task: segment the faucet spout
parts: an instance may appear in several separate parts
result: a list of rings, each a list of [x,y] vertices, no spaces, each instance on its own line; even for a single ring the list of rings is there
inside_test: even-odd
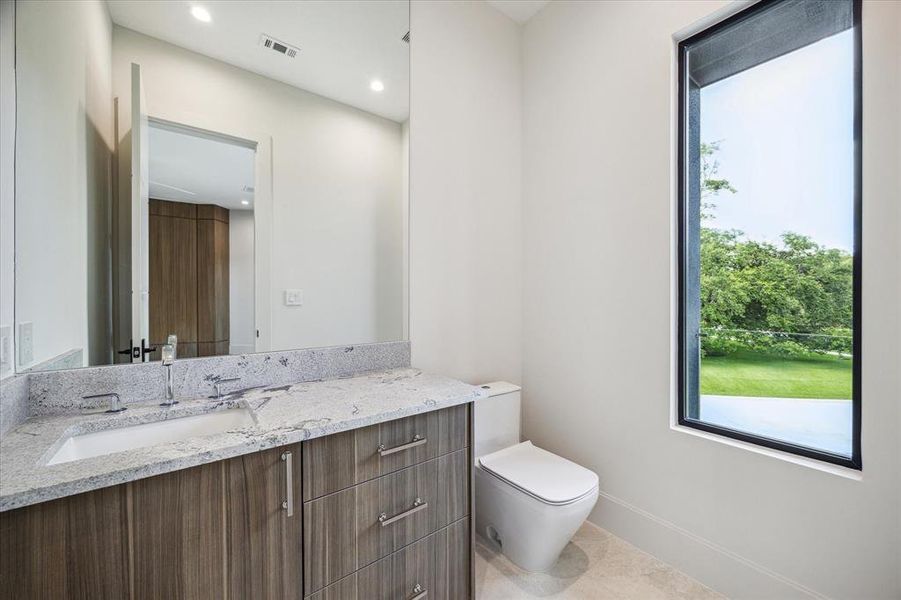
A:
[[[167,344],[162,347],[162,364],[166,370],[166,400],[159,405],[162,406],[171,406],[178,403],[175,399],[172,371],[172,366],[175,360],[175,348],[172,344]]]
[[[173,380],[171,366],[169,363],[166,367],[166,399],[168,404],[172,404],[177,403],[174,401]]]

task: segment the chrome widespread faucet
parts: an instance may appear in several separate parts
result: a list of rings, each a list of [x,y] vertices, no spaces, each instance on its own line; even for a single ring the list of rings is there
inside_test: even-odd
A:
[[[121,404],[120,396],[116,393],[104,393],[100,394],[87,395],[82,397],[84,399],[109,398],[109,408],[104,412],[109,413],[118,413],[123,411],[127,408]]]
[[[167,344],[162,347],[161,353],[162,357],[162,364],[166,370],[166,400],[159,405],[161,406],[172,406],[179,402],[175,399],[172,372],[172,366],[175,361],[175,347],[171,344]]]

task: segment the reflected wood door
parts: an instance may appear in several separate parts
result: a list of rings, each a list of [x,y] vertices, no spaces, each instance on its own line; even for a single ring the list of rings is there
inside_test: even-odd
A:
[[[198,339],[197,234],[196,205],[152,199],[150,203],[150,241],[149,245],[150,277],[150,344],[156,346],[166,343],[169,334],[178,335],[180,357],[197,356],[196,343]],[[152,357],[157,359],[161,356],[157,353]]]
[[[229,274],[230,264],[229,235],[229,211],[217,205],[199,205],[153,199],[150,202],[150,257],[150,344],[156,346],[164,344],[171,333],[178,336],[180,357],[227,355],[230,349],[229,322]]]
[[[219,354],[228,354],[229,338],[229,212],[224,208],[212,205],[199,205],[197,211],[197,303],[198,325],[198,356],[209,356]]]

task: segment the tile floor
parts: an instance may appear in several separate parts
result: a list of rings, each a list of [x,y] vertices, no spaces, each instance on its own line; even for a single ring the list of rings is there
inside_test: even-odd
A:
[[[476,546],[476,600],[505,600],[539,598],[543,599],[592,600],[614,599],[619,600],[722,600],[724,597],[670,566],[643,552],[625,541],[590,523],[585,523],[564,550],[556,565],[548,573],[531,573],[521,570],[481,539]]]

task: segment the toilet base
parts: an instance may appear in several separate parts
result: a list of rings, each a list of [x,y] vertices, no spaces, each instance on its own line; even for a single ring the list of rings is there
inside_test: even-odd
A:
[[[537,572],[546,571],[554,565],[568,542],[583,523],[596,503],[598,496],[598,487],[572,503],[559,505],[545,503],[503,481],[475,465],[475,523],[477,533],[494,545],[515,564],[526,571]]]

